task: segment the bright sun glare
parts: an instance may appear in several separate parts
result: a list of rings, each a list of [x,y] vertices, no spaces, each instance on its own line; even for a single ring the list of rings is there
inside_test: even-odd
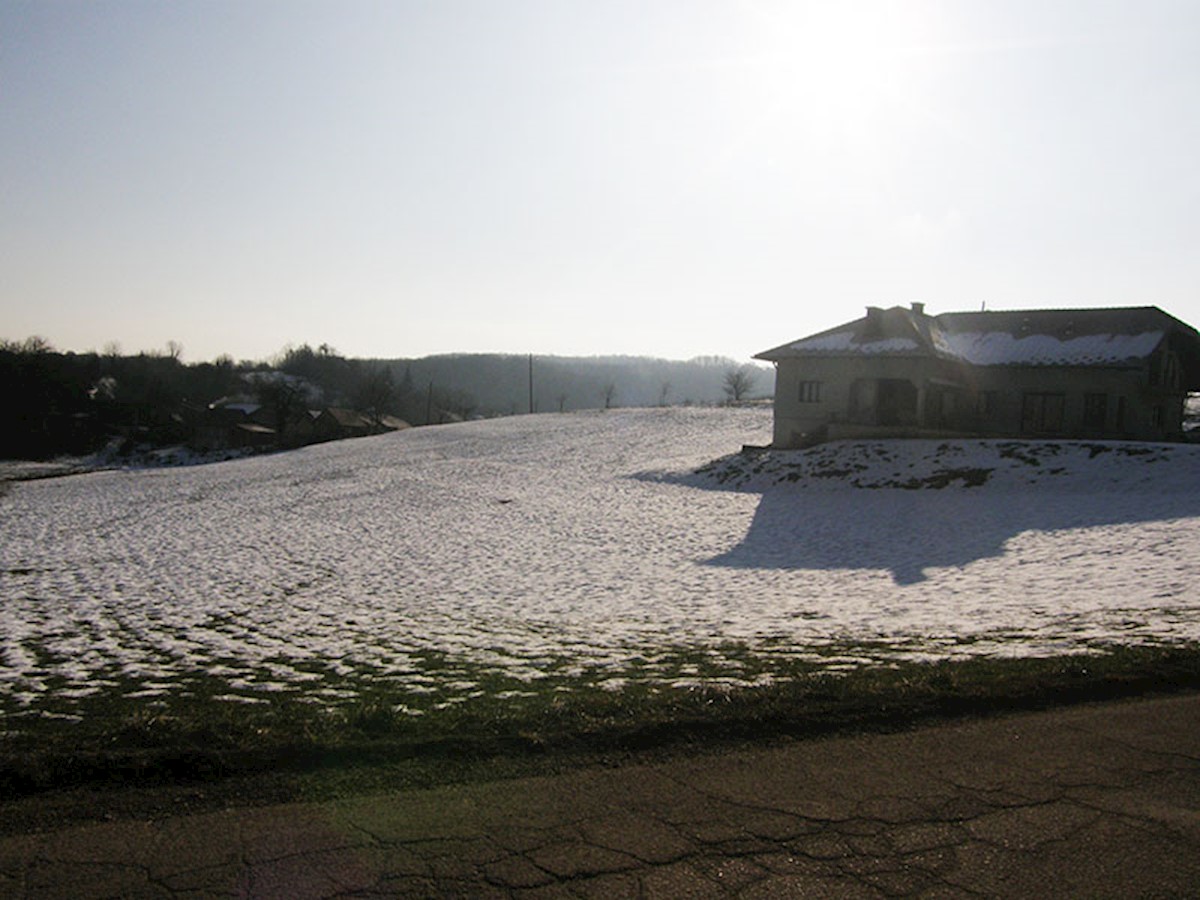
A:
[[[917,49],[928,40],[928,22],[922,21],[917,4],[827,2],[823,3],[764,5],[754,7],[758,21],[756,64],[764,91],[780,114],[798,118],[797,126],[842,149],[853,149],[873,138],[885,120],[915,92],[913,62],[921,55]]]

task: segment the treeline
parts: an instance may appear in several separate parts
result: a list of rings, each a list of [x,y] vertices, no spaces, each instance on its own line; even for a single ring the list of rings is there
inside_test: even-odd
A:
[[[364,360],[345,358],[329,345],[287,347],[273,361],[235,362],[227,355],[210,362],[184,363],[181,346],[171,343],[164,352],[123,355],[115,350],[98,353],[60,352],[40,337],[18,342],[0,340],[0,412],[6,424],[0,431],[0,457],[34,459],[93,452],[114,441],[160,446],[194,442],[212,421],[231,422],[217,413],[258,408],[252,421],[259,435],[276,428],[280,436],[320,408],[338,407],[358,412],[369,422],[398,419],[414,426],[471,418],[529,412],[559,412],[590,408],[714,403],[769,391],[769,373],[715,356],[684,362],[628,357],[578,358],[477,355],[438,356],[418,359]]]
[[[221,396],[236,386],[239,372],[230,359],[184,366],[177,352],[123,356],[116,353],[65,353],[56,351],[43,339],[31,338],[22,342],[0,342],[0,412],[6,425],[0,432],[0,457],[37,459],[64,453],[85,453],[101,447],[113,434],[144,432],[162,438],[172,437],[180,424],[174,416],[185,403]]]
[[[259,406],[263,416],[252,421],[281,427],[310,410],[331,406],[361,410],[368,416],[444,415],[443,410],[463,402],[445,391],[423,396],[419,404],[403,382],[395,384],[390,367],[342,357],[329,346],[288,348],[273,362],[235,362],[227,356],[211,362],[183,363],[178,345],[170,345],[166,352],[136,354],[59,352],[43,339],[31,338],[21,342],[0,341],[0,412],[6,425],[0,432],[0,457],[31,459],[95,452],[116,439],[130,444],[165,445],[193,442],[218,405]]]
[[[637,407],[715,403],[771,394],[774,376],[768,367],[742,366],[730,359],[716,356],[677,361],[640,357],[571,357],[470,354],[381,361],[398,379],[407,378],[418,388],[432,384],[476,402],[470,413],[488,416],[530,412],[531,381],[533,412],[559,412],[619,406]],[[739,373],[736,398],[731,397],[730,373]]]

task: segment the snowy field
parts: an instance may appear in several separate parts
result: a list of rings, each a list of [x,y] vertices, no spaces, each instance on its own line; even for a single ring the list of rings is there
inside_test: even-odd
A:
[[[1200,446],[1010,442],[859,442],[753,456],[736,455],[741,445],[770,441],[769,409],[661,409],[530,416],[420,429],[203,466],[115,471],[0,485],[0,708],[12,711],[50,696],[67,705],[104,691],[153,698],[201,678],[220,681],[226,697],[252,702],[286,690],[317,702],[336,702],[360,683],[385,684],[406,696],[444,703],[549,676],[616,685],[630,678],[685,684],[690,670],[658,662],[696,648],[732,683],[739,682],[746,658],[808,657],[834,667],[861,660],[1071,652],[1106,643],[1200,640]]]

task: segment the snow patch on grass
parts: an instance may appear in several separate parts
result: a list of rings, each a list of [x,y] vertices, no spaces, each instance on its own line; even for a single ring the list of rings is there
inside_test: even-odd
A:
[[[869,441],[742,455],[735,448],[770,440],[769,409],[661,409],[530,416],[413,430],[204,466],[112,471],[12,484],[0,507],[0,709],[87,701],[88,683],[120,684],[121,691],[187,690],[195,679],[219,679],[230,697],[292,695],[332,704],[384,683],[417,711],[484,692],[511,697],[525,685],[676,683],[691,678],[761,684],[775,658],[832,668],[879,661],[1076,652],[1107,642],[1150,643],[1200,639],[1200,446],[998,441]],[[663,650],[698,647],[708,655],[696,674],[677,670]]]

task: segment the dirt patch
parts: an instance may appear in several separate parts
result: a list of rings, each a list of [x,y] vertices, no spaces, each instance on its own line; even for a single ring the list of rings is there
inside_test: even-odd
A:
[[[961,481],[962,487],[977,487],[986,483],[994,470],[982,468],[962,468],[960,469],[942,470],[921,478],[913,478],[903,482],[896,482],[873,485],[877,487],[896,487],[908,490],[929,489],[942,489]]]

